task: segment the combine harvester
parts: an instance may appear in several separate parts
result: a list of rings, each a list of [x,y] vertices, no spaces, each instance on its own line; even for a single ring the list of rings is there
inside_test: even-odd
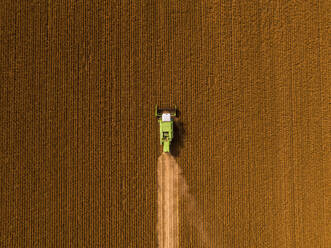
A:
[[[176,106],[172,109],[159,109],[157,105],[155,107],[155,115],[158,119],[158,120],[160,127],[160,144],[163,145],[163,152],[165,152],[169,153],[170,151],[170,145],[174,135],[173,128],[173,117],[176,117],[177,110]]]

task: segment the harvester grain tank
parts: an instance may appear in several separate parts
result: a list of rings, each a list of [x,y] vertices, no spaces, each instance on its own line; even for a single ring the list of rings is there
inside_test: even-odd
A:
[[[163,147],[163,152],[170,152],[170,145],[174,135],[173,128],[173,118],[177,116],[176,115],[177,110],[176,106],[172,109],[159,109],[157,105],[155,107],[155,115],[158,119],[158,120],[160,127],[160,143]]]

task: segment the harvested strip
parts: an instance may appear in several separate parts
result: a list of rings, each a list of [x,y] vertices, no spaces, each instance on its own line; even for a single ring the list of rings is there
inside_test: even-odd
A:
[[[180,177],[179,172],[180,172],[177,164],[175,160],[171,155],[167,153],[163,153],[158,160],[158,222],[157,227],[159,248],[175,248],[179,247],[179,214],[178,216],[180,191],[179,184]]]

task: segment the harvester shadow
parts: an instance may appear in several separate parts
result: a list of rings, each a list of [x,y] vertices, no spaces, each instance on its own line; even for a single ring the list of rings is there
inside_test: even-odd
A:
[[[174,121],[174,126],[173,124],[174,132],[174,136],[170,147],[171,153],[174,157],[178,157],[181,149],[183,146],[183,141],[185,133],[183,122],[179,121],[177,118]],[[177,111],[177,115],[179,118],[180,114],[180,112],[178,109]]]

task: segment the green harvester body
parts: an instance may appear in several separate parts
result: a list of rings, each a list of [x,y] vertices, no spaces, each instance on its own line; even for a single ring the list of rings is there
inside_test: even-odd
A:
[[[163,147],[163,152],[170,152],[170,145],[174,135],[173,128],[173,119],[176,115],[176,105],[174,109],[158,109],[158,107],[156,104],[155,109],[155,115],[158,119],[158,120],[160,127],[160,143]]]

